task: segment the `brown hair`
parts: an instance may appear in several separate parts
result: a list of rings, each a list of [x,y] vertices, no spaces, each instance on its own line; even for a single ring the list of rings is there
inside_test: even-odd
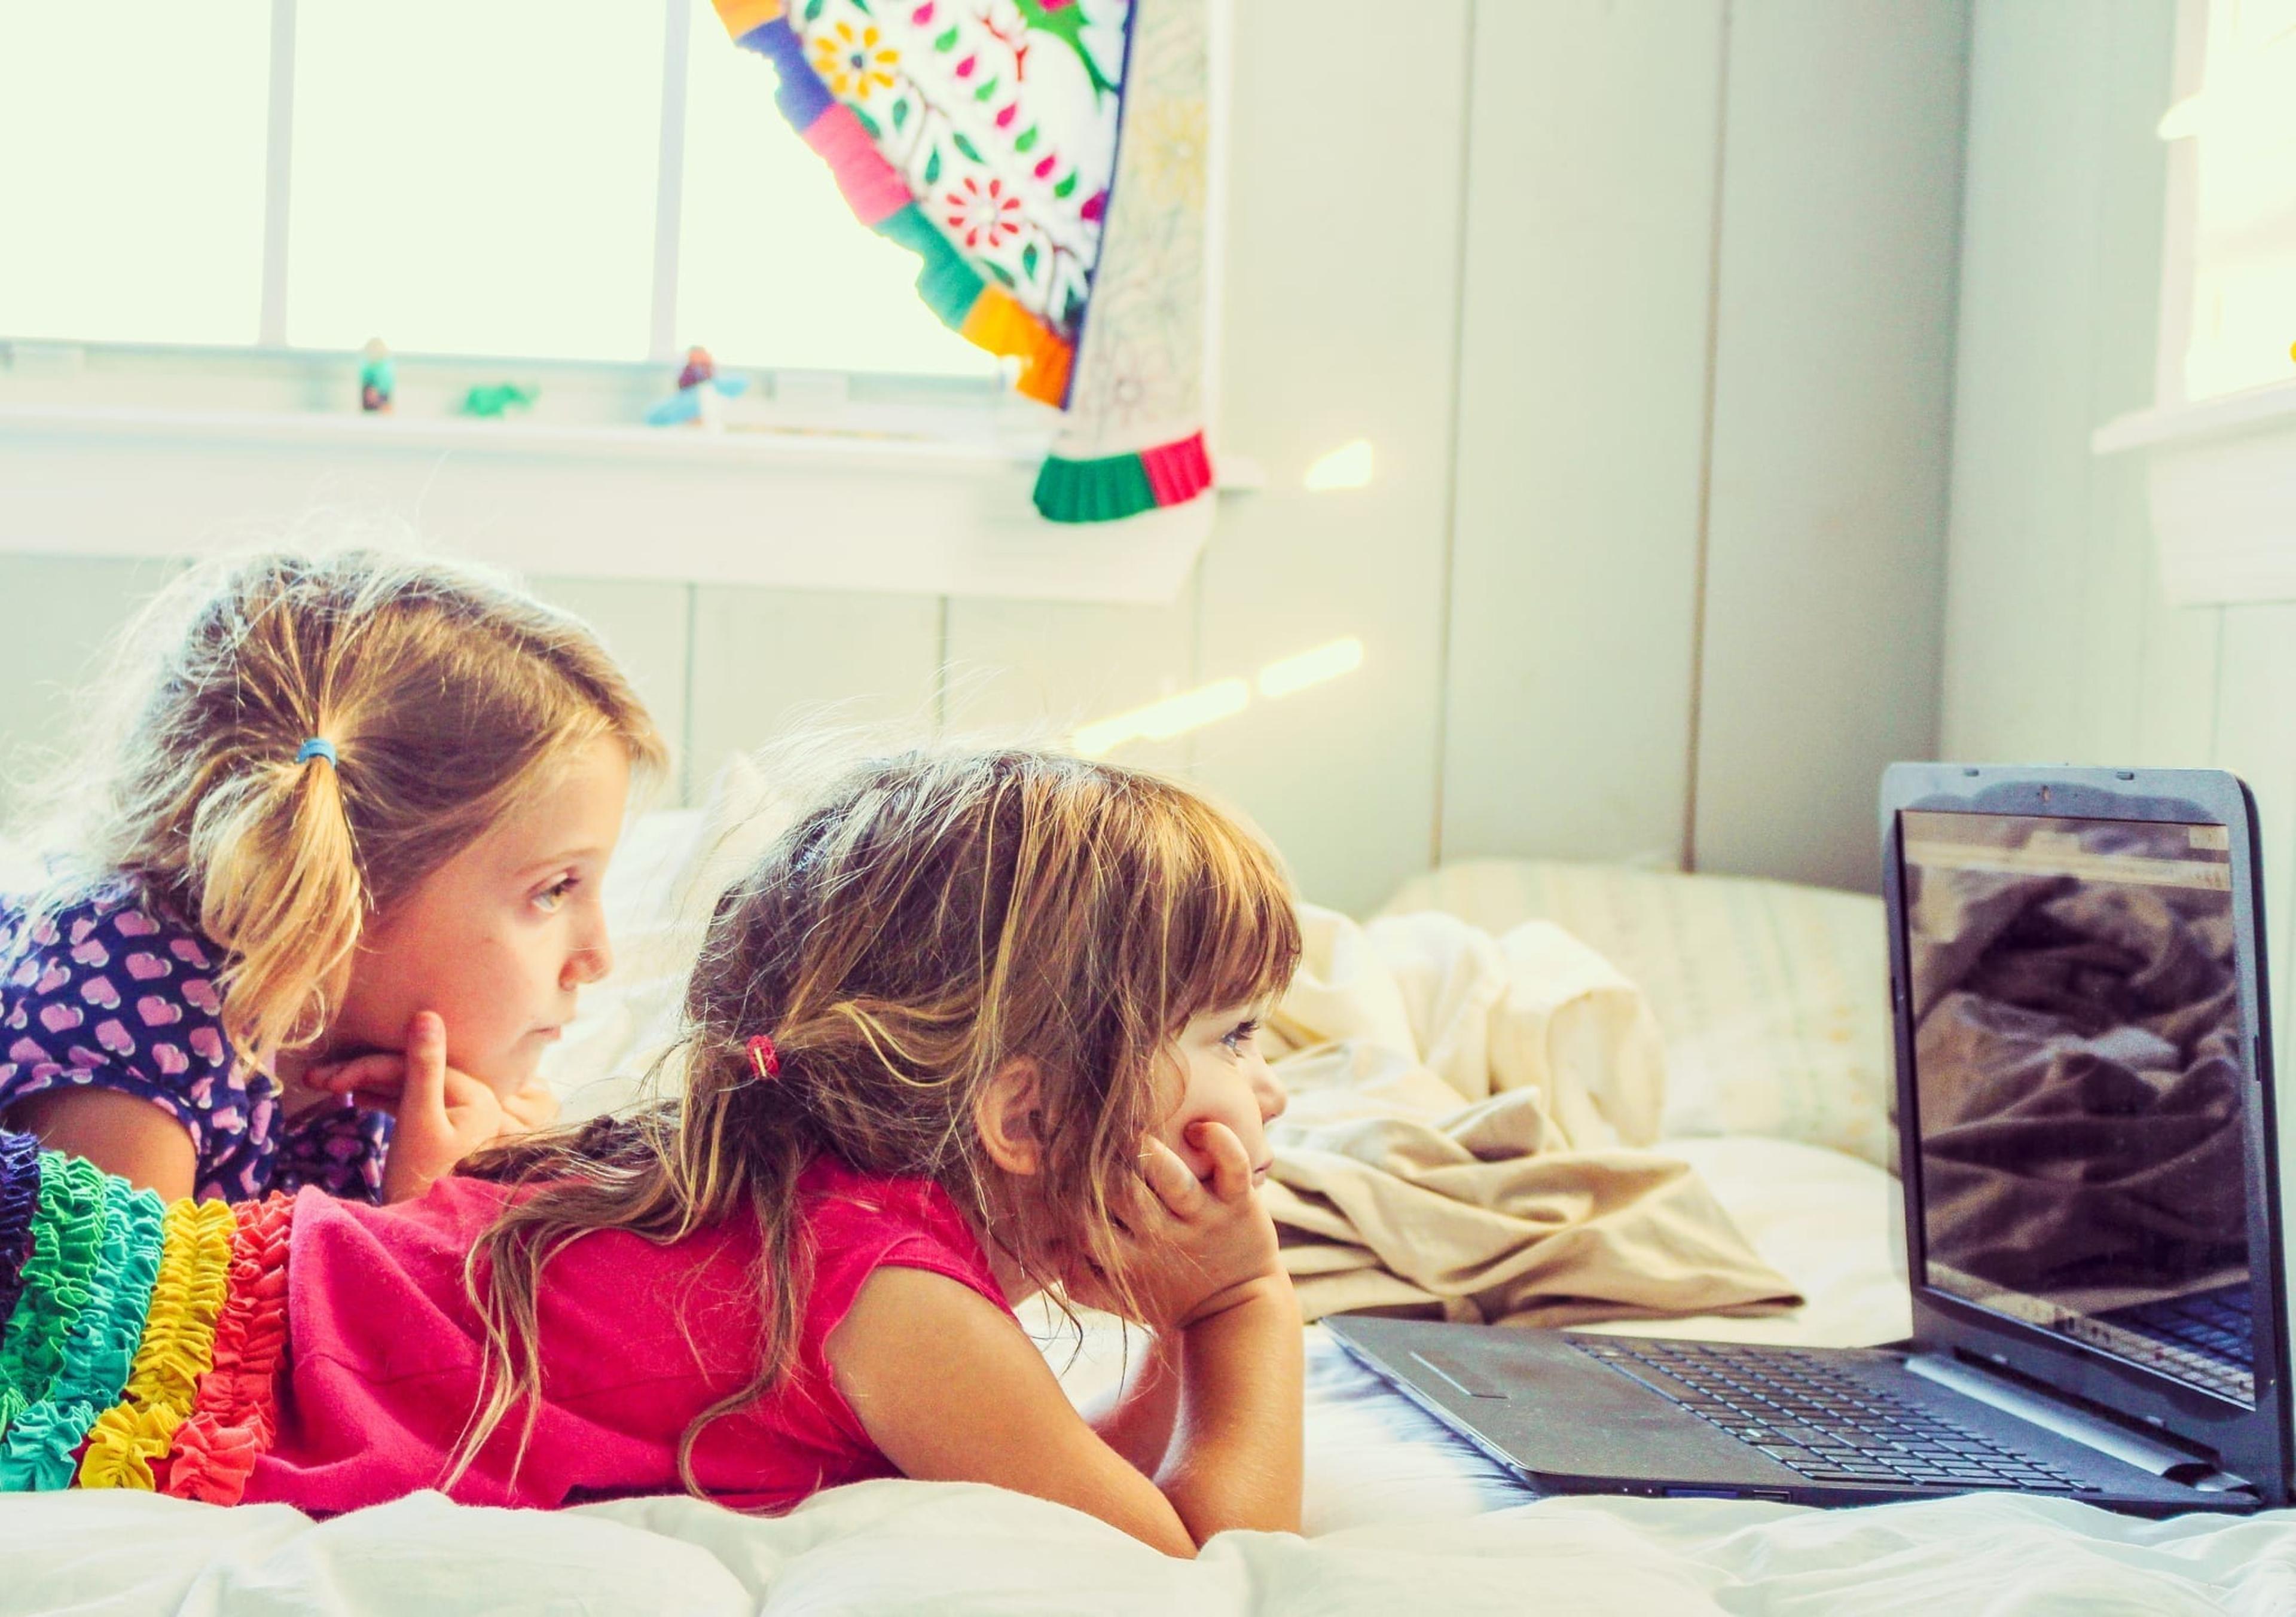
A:
[[[340,997],[366,918],[415,886],[594,739],[615,738],[643,772],[660,772],[666,750],[642,703],[585,625],[482,570],[375,550],[268,553],[194,569],[155,600],[124,640],[113,721],[69,783],[80,850],[94,870],[117,872],[199,927],[226,951],[224,1019],[234,1045],[257,1064],[320,1035]]]
[[[680,1477],[696,1493],[691,1451],[703,1426],[780,1385],[796,1353],[809,1268],[798,1217],[800,1175],[824,1153],[866,1174],[927,1178],[945,1188],[978,1229],[1040,1285],[1081,1259],[1106,1270],[1119,1298],[1128,1295],[1107,1189],[1134,1167],[1140,1142],[1175,1102],[1166,1063],[1171,1040],[1195,1014],[1264,999],[1289,981],[1300,949],[1296,915],[1278,860],[1259,839],[1183,786],[1134,770],[1046,751],[908,754],[859,768],[781,836],[748,876],[719,898],[685,999],[682,1036],[669,1058],[680,1092],[616,1121],[529,1138],[499,1150],[479,1168],[540,1187],[507,1207],[471,1253],[465,1283],[489,1334],[483,1393],[447,1483],[460,1476],[512,1408],[539,1390],[537,1293],[550,1255],[589,1230],[619,1228],[663,1245],[734,1216],[754,1219],[765,1235],[756,1280],[765,1311],[759,1364],[750,1384],[696,1417],[679,1443]],[[1035,1064],[1041,1163],[1025,1180],[1002,1173],[981,1148],[973,1112],[982,1085],[1015,1058]],[[757,1033],[773,1039],[781,1072],[761,1082],[745,1047]]]

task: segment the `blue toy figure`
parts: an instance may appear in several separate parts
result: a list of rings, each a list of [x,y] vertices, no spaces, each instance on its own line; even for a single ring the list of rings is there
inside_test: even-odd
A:
[[[717,425],[715,406],[718,398],[735,396],[746,389],[746,378],[720,379],[716,375],[713,357],[704,347],[691,346],[677,381],[677,393],[650,408],[644,419],[649,425],[664,426],[694,423],[707,428]]]

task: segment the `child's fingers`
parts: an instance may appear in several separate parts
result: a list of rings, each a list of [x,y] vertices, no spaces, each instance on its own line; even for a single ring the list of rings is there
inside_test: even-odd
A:
[[[443,1117],[447,1101],[446,1032],[442,1017],[428,1010],[417,1012],[408,1022],[403,1064],[403,1078],[398,1105],[401,1116],[412,1114],[430,1118]]]
[[[340,1094],[354,1092],[370,1098],[395,1098],[404,1078],[405,1058],[401,1053],[386,1051],[369,1053],[341,1060],[315,1065],[304,1074],[304,1083],[310,1088]]]
[[[1212,1173],[1209,1182],[1211,1195],[1221,1202],[1232,1202],[1244,1197],[1251,1188],[1254,1168],[1248,1152],[1236,1133],[1226,1125],[1211,1120],[1196,1123],[1192,1142],[1211,1160]]]
[[[1140,1164],[1142,1176],[1162,1206],[1176,1217],[1186,1218],[1200,1211],[1205,1197],[1204,1188],[1185,1162],[1165,1144],[1152,1138],[1145,1140]]]
[[[1119,1228],[1136,1240],[1154,1228],[1155,1220],[1168,1215],[1161,1203],[1144,1179],[1150,1154],[1144,1149],[1139,1157],[1140,1175],[1127,1175],[1111,1189],[1108,1198],[1111,1213]]]
[[[394,1082],[375,1086],[341,1087],[332,1091],[360,1109],[398,1114],[402,1112],[405,1092],[402,1084]]]

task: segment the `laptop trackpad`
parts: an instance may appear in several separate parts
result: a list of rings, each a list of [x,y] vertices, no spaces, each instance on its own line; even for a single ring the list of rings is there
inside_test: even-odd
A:
[[[1649,1482],[1671,1484],[1777,1488],[1800,1482],[1799,1473],[1711,1426],[1637,1381],[1578,1351],[1560,1333],[1349,1317],[1338,1333],[1422,1402],[1505,1462],[1549,1483]]]
[[[1414,1351],[1409,1356],[1426,1370],[1467,1396],[1479,1399],[1505,1399],[1508,1395],[1505,1390],[1473,1368],[1449,1355],[1439,1352]]]

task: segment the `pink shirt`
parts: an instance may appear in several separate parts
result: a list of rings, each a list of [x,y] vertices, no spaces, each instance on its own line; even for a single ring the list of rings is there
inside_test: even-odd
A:
[[[244,1499],[283,1501],[316,1515],[342,1512],[436,1486],[476,1398],[482,1333],[461,1285],[463,1257],[510,1192],[491,1182],[447,1177],[419,1201],[380,1209],[306,1190],[296,1200],[289,1268],[291,1375],[282,1391],[278,1438],[250,1475]],[[545,1266],[538,1310],[543,1371],[542,1405],[514,1478],[511,1470],[525,1409],[515,1409],[451,1492],[462,1503],[554,1507],[602,1497],[683,1492],[675,1458],[680,1435],[697,1412],[746,1384],[757,1362],[758,1234],[737,1220],[665,1248],[619,1230],[582,1236]],[[947,1274],[1007,1309],[980,1248],[946,1193],[927,1181],[873,1179],[824,1159],[808,1171],[800,1193],[816,1257],[795,1376],[775,1393],[703,1429],[693,1461],[703,1490],[734,1508],[783,1508],[826,1486],[895,1474],[832,1383],[823,1349],[869,1275],[886,1263]]]

